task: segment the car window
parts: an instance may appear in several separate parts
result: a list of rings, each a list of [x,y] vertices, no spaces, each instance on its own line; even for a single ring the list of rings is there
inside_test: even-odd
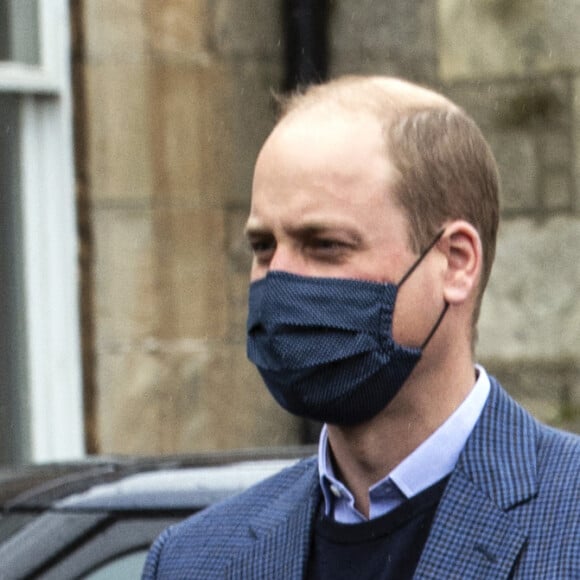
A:
[[[101,566],[93,572],[82,577],[82,580],[123,580],[140,579],[145,562],[147,554],[147,550],[141,550],[115,559]]]
[[[38,515],[34,513],[30,514],[24,513],[10,513],[12,514],[0,515],[0,543],[1,543],[16,533],[20,529],[37,519]]]

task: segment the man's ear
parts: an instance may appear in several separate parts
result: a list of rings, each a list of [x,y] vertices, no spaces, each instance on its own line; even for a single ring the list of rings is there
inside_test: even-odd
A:
[[[458,220],[447,225],[439,246],[446,258],[446,269],[444,277],[444,298],[451,305],[457,305],[463,303],[477,294],[483,259],[483,252],[480,238],[476,229],[466,221]]]

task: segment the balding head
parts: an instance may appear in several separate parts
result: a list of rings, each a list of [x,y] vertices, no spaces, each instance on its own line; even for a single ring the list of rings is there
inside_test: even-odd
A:
[[[324,84],[312,86],[306,92],[295,94],[282,101],[282,113],[281,118],[314,108],[339,108],[352,112],[359,112],[374,115],[384,120],[392,115],[399,115],[415,109],[436,108],[446,110],[456,110],[457,106],[443,96],[431,90],[397,78],[374,76],[367,77],[345,76]]]
[[[446,222],[462,219],[472,224],[477,230],[482,241],[484,263],[480,284],[479,299],[474,312],[474,325],[478,316],[482,294],[489,277],[494,256],[499,216],[499,177],[496,162],[480,130],[461,108],[439,93],[397,78],[374,76],[367,77],[347,76],[323,84],[310,87],[306,92],[293,95],[282,101],[280,123],[288,122],[297,115],[322,113],[330,115],[349,113],[355,119],[358,114],[372,117],[380,124],[385,142],[385,153],[397,174],[393,194],[408,218],[410,242],[417,252],[424,248]]]

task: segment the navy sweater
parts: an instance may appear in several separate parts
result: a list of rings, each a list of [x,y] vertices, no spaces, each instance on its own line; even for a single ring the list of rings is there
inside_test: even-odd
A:
[[[449,478],[445,478],[385,515],[375,519],[357,524],[341,524],[323,515],[322,508],[315,523],[307,575],[308,580],[383,580],[390,579],[403,580],[412,578],[427,538],[438,505]]]

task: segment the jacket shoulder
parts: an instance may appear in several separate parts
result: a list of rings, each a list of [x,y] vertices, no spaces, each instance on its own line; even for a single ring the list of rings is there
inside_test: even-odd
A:
[[[580,435],[562,431],[542,424],[539,429],[538,446],[538,470],[541,480],[552,485],[565,486],[580,488],[580,479],[578,475],[580,471]]]
[[[262,519],[283,517],[284,510],[290,510],[301,498],[309,487],[306,483],[317,478],[317,460],[313,457],[301,461],[268,478],[237,495],[218,503],[166,530],[157,538],[150,551],[146,564],[143,578],[170,578],[191,577],[192,570],[196,570],[194,578],[216,577],[216,572],[227,566],[231,556],[248,545],[253,539],[250,522],[256,515]]]

